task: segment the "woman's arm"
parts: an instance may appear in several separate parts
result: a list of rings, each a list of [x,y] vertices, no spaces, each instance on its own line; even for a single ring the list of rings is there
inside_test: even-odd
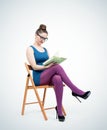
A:
[[[49,66],[37,65],[34,57],[34,53],[32,48],[30,47],[28,47],[26,51],[26,56],[29,63],[32,67],[34,70],[42,70],[50,67],[54,64],[47,65]]]

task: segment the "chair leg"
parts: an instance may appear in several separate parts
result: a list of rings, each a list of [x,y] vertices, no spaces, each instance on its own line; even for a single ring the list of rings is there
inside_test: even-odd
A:
[[[21,115],[24,115],[24,113],[26,102],[27,93],[29,81],[29,77],[27,75],[26,84],[24,95],[22,107],[22,110]]]
[[[24,94],[23,102],[22,106],[22,110],[21,115],[24,115],[25,106],[26,102],[27,92],[27,86],[26,86]]]
[[[66,115],[66,113],[63,106],[62,105],[62,110],[64,114],[65,117]]]
[[[46,93],[47,88],[44,88],[43,96],[42,105],[44,106],[45,103]]]
[[[48,119],[45,112],[44,107],[45,106],[43,106],[38,93],[36,89],[34,89],[38,102],[40,107],[45,120],[49,120]]]

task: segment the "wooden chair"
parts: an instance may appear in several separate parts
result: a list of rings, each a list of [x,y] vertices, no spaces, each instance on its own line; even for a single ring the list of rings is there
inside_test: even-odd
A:
[[[25,66],[28,74],[27,75],[26,83],[24,95],[22,107],[22,110],[21,114],[24,115],[25,107],[25,105],[28,105],[38,103],[40,107],[40,108],[45,120],[47,120],[48,119],[46,114],[45,110],[54,109],[55,109],[55,107],[45,108],[44,103],[45,105],[46,91],[48,88],[52,88],[55,86],[43,85],[39,86],[35,86],[31,73],[32,69],[32,67],[26,63],[25,62]],[[36,96],[37,102],[27,102],[29,103],[26,102],[27,98],[27,94],[28,90],[32,90],[33,89]],[[43,94],[42,101],[38,90],[38,89],[45,89],[43,90]],[[66,113],[63,107],[62,108],[64,115],[66,115]],[[31,81],[31,85],[29,85],[30,83]]]

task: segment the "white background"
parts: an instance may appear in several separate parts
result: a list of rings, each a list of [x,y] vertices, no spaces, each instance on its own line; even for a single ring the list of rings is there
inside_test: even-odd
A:
[[[47,129],[57,129],[90,130],[102,130],[100,129],[106,130],[107,128],[106,122],[107,118],[107,54],[107,0],[0,0],[0,48],[1,56],[0,54],[1,65],[0,72],[1,76],[0,93],[0,130],[8,130],[6,129],[14,130],[31,130],[40,129],[38,130]],[[48,121],[44,121],[43,117],[40,111],[39,107],[35,106],[34,107],[26,108],[25,116],[21,117],[21,107],[22,103],[25,84],[26,72],[24,65],[24,63],[26,60],[26,48],[34,42],[34,33],[41,23],[46,24],[49,35],[49,40],[43,45],[49,49],[51,55],[58,51],[60,55],[64,56],[68,58],[62,65],[72,81],[74,83],[80,88],[84,90],[84,91],[91,90],[92,94],[86,101],[83,99],[81,104],[71,95],[71,91],[66,87],[64,93],[63,102],[67,114],[66,121],[63,123],[58,122],[55,118],[55,110],[47,111]],[[55,99],[54,95],[52,96],[53,91],[50,90],[49,93],[48,103],[56,105],[54,101]],[[31,94],[30,98],[33,96]]]

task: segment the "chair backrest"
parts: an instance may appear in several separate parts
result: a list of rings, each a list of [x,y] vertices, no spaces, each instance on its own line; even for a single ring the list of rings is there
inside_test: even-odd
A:
[[[29,78],[33,86],[35,86],[31,73],[31,72],[33,69],[30,64],[29,66],[26,62],[25,65],[25,66],[28,73],[27,77]]]

